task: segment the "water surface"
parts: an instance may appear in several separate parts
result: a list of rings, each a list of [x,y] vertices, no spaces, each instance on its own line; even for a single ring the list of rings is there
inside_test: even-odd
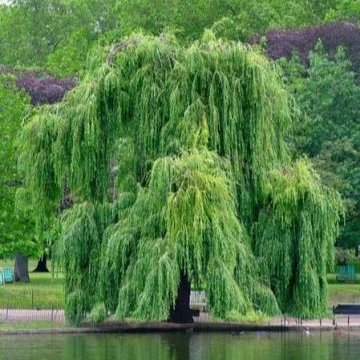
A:
[[[345,331],[340,333],[330,332],[313,332],[308,336],[300,332],[296,333],[264,333],[266,332],[235,334],[222,333],[210,334],[89,334],[77,335],[34,335],[0,336],[0,360],[7,360],[125,360],[229,360],[301,360],[360,360],[360,332],[349,332]]]

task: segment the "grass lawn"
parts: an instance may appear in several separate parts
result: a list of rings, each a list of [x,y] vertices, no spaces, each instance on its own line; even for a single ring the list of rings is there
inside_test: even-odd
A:
[[[357,279],[356,283],[346,283],[342,282],[338,283],[336,280],[336,274],[328,274],[329,291],[328,302],[329,308],[340,303],[360,303],[360,274],[357,275]]]
[[[61,273],[54,276],[50,273],[36,273],[30,272],[30,284],[21,283],[7,284],[4,286],[0,286],[0,308],[24,309],[28,308],[55,309],[64,309],[63,280],[63,276]],[[335,274],[328,274],[329,289],[328,306],[330,310],[333,305],[340,303],[352,303],[356,302],[360,303],[360,274],[358,274],[356,283],[337,283]],[[0,267],[12,265],[12,261],[0,261]],[[29,261],[29,271],[36,267],[36,260]],[[51,261],[48,266],[51,271]]]
[[[8,283],[4,286],[0,286],[0,308],[24,309],[28,308],[55,309],[62,309],[64,306],[63,283],[63,278],[62,274],[57,274],[54,276],[50,273],[36,273],[30,272],[30,283]],[[36,261],[33,260],[29,262],[29,269],[30,271],[36,267]],[[8,261],[0,261],[0,267],[13,265]],[[51,263],[49,263],[49,271],[51,268]]]
[[[54,322],[48,321],[26,321],[24,322],[20,322],[4,323],[0,322],[0,333],[3,332],[9,332],[23,330],[36,330],[43,329],[64,328],[67,326],[63,323]]]

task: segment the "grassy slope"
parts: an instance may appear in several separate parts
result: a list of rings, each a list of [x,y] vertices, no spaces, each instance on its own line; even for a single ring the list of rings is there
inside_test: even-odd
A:
[[[50,273],[34,273],[30,272],[30,284],[21,283],[7,284],[4,286],[0,286],[0,308],[5,308],[7,307],[15,309],[36,308],[59,309],[64,307],[63,282],[63,274],[57,274],[54,276]],[[36,261],[29,261],[29,270],[36,268]],[[12,266],[11,262],[7,261],[0,261],[0,267],[7,265]],[[49,270],[51,270],[51,262],[49,262]]]

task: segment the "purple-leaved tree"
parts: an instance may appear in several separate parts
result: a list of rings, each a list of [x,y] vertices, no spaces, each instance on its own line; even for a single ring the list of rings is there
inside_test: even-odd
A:
[[[40,77],[36,72],[28,72],[30,73],[25,73],[20,76],[17,81],[17,87],[25,90],[30,96],[32,105],[54,104],[62,100],[65,93],[73,88],[76,84],[75,78],[68,77],[68,78],[59,79],[53,76]]]
[[[341,46],[345,47],[347,55],[351,61],[353,66],[352,70],[357,73],[358,79],[360,78],[360,28],[350,23],[331,23],[318,27],[310,27],[294,30],[271,30],[265,35],[267,40],[266,51],[268,55],[271,59],[277,59],[281,57],[291,58],[293,52],[297,52],[303,64],[309,65],[309,52],[314,49],[316,43],[320,38],[326,51],[331,59],[335,56],[337,48]],[[258,43],[259,37],[250,40],[251,43]]]

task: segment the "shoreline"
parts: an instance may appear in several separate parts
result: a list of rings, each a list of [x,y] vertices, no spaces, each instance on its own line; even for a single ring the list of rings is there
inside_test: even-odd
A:
[[[216,332],[238,334],[245,332],[303,332],[305,325],[290,326],[284,325],[260,325],[233,323],[199,323],[181,324],[161,322],[124,323],[116,322],[109,322],[94,327],[88,326],[75,328],[71,327],[57,328],[56,325],[52,328],[26,329],[18,329],[0,330],[0,336],[15,335],[73,334],[111,334],[120,333],[127,334],[164,333],[212,333]],[[322,332],[349,331],[360,330],[360,323],[351,325],[343,324],[337,324],[336,327],[327,325],[314,325],[310,326],[306,325],[313,332]]]

